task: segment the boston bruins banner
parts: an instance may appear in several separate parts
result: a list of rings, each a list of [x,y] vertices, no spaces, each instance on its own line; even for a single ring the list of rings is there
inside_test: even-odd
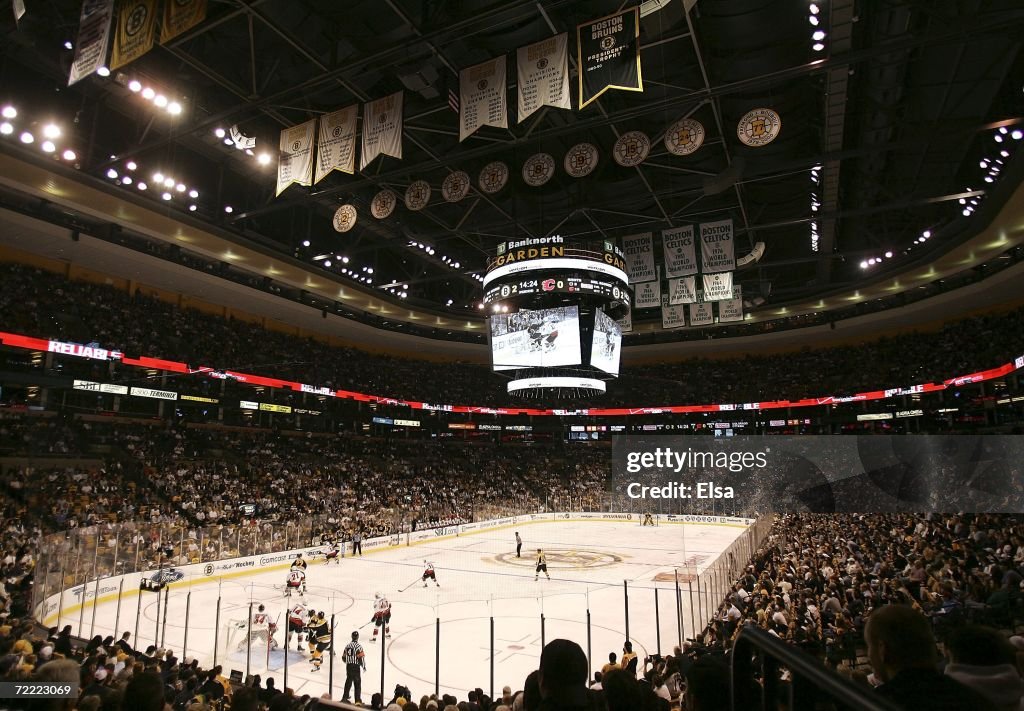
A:
[[[703,274],[703,295],[705,301],[720,301],[732,298],[733,290],[733,272],[723,272],[725,273]]]
[[[368,164],[379,155],[387,155],[398,159],[402,159],[403,105],[403,93],[400,91],[364,105],[360,170],[365,169]]]
[[[517,49],[517,123],[523,121],[542,106],[549,106],[571,110],[571,105],[566,33]]]
[[[639,47],[639,6],[620,13],[577,25],[577,40],[579,75],[579,108],[583,108],[596,99],[608,89],[617,89],[631,91],[643,91]]]
[[[156,0],[121,0],[118,7],[117,22],[109,68],[116,69],[127,64],[142,56],[152,49],[155,39],[156,17]]]
[[[713,305],[708,302],[702,302],[689,305],[690,326],[704,326],[714,324]]]
[[[293,183],[308,186],[312,185],[313,173],[313,152],[316,133],[316,120],[313,119],[302,124],[282,130],[280,136],[279,150],[280,149],[276,192],[278,196]]]
[[[207,0],[164,0],[163,13],[161,27],[160,43],[165,44],[184,32],[199,24],[206,18],[207,8]]]
[[[638,284],[635,288],[634,308],[650,308],[660,306],[661,302],[661,282],[658,280]]]
[[[695,276],[692,275],[668,280],[668,303],[673,305],[693,303],[696,303],[698,299],[695,284]]]
[[[357,112],[357,104],[325,115],[320,118],[317,147],[316,173],[314,183],[318,183],[332,171],[336,170],[352,175],[355,171],[355,151]]]
[[[623,238],[623,250],[625,258],[626,270],[630,283],[640,283],[654,280],[656,277],[653,250],[653,237],[651,232]]]
[[[662,236],[665,270],[666,277],[671,278],[696,274],[698,270],[693,225],[686,226],[662,231]]]
[[[668,301],[668,295],[662,295],[662,325],[664,329],[670,329],[683,327],[686,325],[685,318],[685,313],[686,307],[683,305],[671,305]]]
[[[700,224],[700,235],[702,247],[702,273],[710,273],[730,271],[735,270],[734,234],[732,219],[728,219],[711,223]]]
[[[719,302],[719,322],[722,323],[742,321],[744,317],[741,288],[738,284],[734,290],[730,299]]]
[[[483,125],[507,128],[506,81],[506,59],[504,55],[497,58],[460,70],[460,102],[459,106],[460,124],[460,143]]]
[[[84,0],[80,17],[80,25],[76,43],[74,57],[69,75],[69,86],[90,75],[105,63],[108,48],[114,0]]]

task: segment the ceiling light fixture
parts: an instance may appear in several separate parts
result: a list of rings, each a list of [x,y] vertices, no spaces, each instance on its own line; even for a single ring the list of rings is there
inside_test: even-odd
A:
[[[12,105],[7,105],[0,111],[0,115],[7,119],[13,119],[17,117],[18,113],[16,109]]]
[[[63,159],[70,162],[75,160],[77,156],[75,152],[70,149],[66,149],[62,155]]]
[[[29,144],[33,143],[35,139],[33,135],[30,132],[26,131],[20,135],[20,139],[22,143]]]

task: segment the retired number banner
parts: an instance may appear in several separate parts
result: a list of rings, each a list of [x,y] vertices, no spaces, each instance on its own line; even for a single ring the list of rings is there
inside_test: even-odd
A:
[[[733,221],[728,219],[711,223],[704,223],[700,225],[700,235],[702,247],[702,273],[709,273],[733,271],[736,266],[735,261]]]
[[[695,244],[694,229],[692,225],[682,227],[663,230],[662,236],[665,270],[665,277],[670,278],[686,276],[696,274],[698,269]]]
[[[460,70],[460,102],[459,106],[460,122],[460,143],[485,124],[500,128],[507,128],[506,79],[506,59],[504,55],[494,59]]]
[[[403,93],[400,91],[364,105],[360,170],[365,169],[368,164],[379,155],[387,155],[398,159],[402,159],[403,105]]]
[[[80,23],[74,57],[69,75],[69,86],[94,73],[106,60],[113,10],[114,0],[84,0],[80,17]]]
[[[653,251],[653,237],[651,232],[623,238],[623,250],[626,266],[626,270],[630,283],[635,284],[654,280],[656,276]]]
[[[579,105],[581,109],[596,99],[608,89],[616,89],[643,92],[639,46],[639,5],[620,13],[577,25],[577,40],[579,75]]]
[[[164,6],[160,40],[161,45],[166,43],[205,20],[207,11],[207,0],[164,0]]]
[[[565,109],[571,109],[571,100],[568,67],[567,44],[567,33],[563,34],[517,49],[517,122],[523,121],[542,106],[549,106]]]
[[[323,115],[320,119],[317,147],[316,173],[314,183],[318,183],[331,172],[335,170],[350,174],[355,173],[355,151],[357,112],[357,104],[343,109]]]
[[[152,49],[155,41],[156,17],[157,12],[156,0],[121,0],[117,17],[117,22],[109,68],[116,69],[126,65],[142,56]]]
[[[304,123],[281,131],[279,147],[280,150],[276,194],[279,195],[293,183],[308,186],[312,185],[313,171],[313,150],[316,131],[316,120],[312,119]]]

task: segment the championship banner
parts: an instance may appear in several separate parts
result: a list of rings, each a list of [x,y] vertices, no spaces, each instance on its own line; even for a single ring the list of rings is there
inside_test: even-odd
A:
[[[692,275],[668,280],[668,303],[672,305],[695,303],[698,301],[695,282],[695,276]]]
[[[734,239],[733,223],[731,219],[716,222],[700,224],[700,229],[702,265],[702,272],[707,273],[733,271],[735,267]]]
[[[206,18],[207,8],[207,0],[165,0],[164,3],[161,27],[160,43],[164,44],[172,40],[179,35],[197,25]]]
[[[705,301],[721,301],[733,298],[733,272],[723,272],[725,273],[703,274],[703,296]]]
[[[563,34],[517,49],[517,123],[522,122],[542,106],[548,106],[572,110],[571,102],[567,50],[567,32]]]
[[[282,130],[280,136],[278,173],[277,177],[276,196],[280,195],[289,186],[294,183],[307,186],[312,186],[313,170],[313,146],[316,133],[316,119],[311,119],[305,123]]]
[[[460,124],[460,143],[485,124],[500,128],[507,128],[506,81],[506,56],[501,56],[467,68],[460,71],[460,102],[459,106]]]
[[[142,56],[152,49],[155,39],[156,17],[156,0],[121,0],[118,10],[117,22],[109,68],[113,70],[126,65]]]
[[[660,280],[656,280],[639,284],[635,287],[634,308],[648,308],[661,306],[661,284]]]
[[[362,143],[360,169],[365,169],[368,164],[379,155],[387,155],[398,159],[402,159],[403,105],[403,93],[400,91],[364,105]]]
[[[626,266],[625,270],[629,278],[630,283],[640,283],[656,279],[653,251],[653,233],[644,233],[623,238],[623,249]]]
[[[631,91],[643,91],[639,45],[639,6],[577,26],[577,42],[579,77],[579,109],[583,108],[596,99],[608,89],[617,89]]]
[[[632,314],[630,310],[626,315],[616,321],[620,328],[623,333],[630,332],[632,331]]]
[[[357,114],[358,105],[352,106],[324,115],[320,119],[317,146],[316,172],[314,183],[318,183],[332,171],[336,170],[352,175],[355,171],[355,149]]]
[[[662,328],[667,329],[679,328],[686,326],[685,315],[686,307],[682,305],[671,305],[668,301],[668,294],[662,296]]]
[[[82,7],[79,30],[75,47],[75,53],[69,75],[68,86],[93,73],[106,62],[114,0],[85,0]]]
[[[713,308],[712,303],[702,303],[689,304],[689,317],[691,326],[704,326],[714,324]]]
[[[696,274],[698,270],[693,225],[669,229],[662,231],[665,272],[667,278],[681,277]]]
[[[741,286],[737,285],[732,294],[732,298],[719,302],[719,323],[743,321],[744,317],[743,304]]]

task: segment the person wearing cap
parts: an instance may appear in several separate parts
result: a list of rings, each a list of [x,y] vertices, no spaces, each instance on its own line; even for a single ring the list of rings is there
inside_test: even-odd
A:
[[[349,702],[349,690],[354,686],[355,703],[361,704],[361,671],[366,669],[365,656],[364,650],[358,641],[359,637],[358,631],[352,631],[351,636],[351,641],[347,644],[342,653],[343,660],[346,665],[346,678],[342,701]]]

